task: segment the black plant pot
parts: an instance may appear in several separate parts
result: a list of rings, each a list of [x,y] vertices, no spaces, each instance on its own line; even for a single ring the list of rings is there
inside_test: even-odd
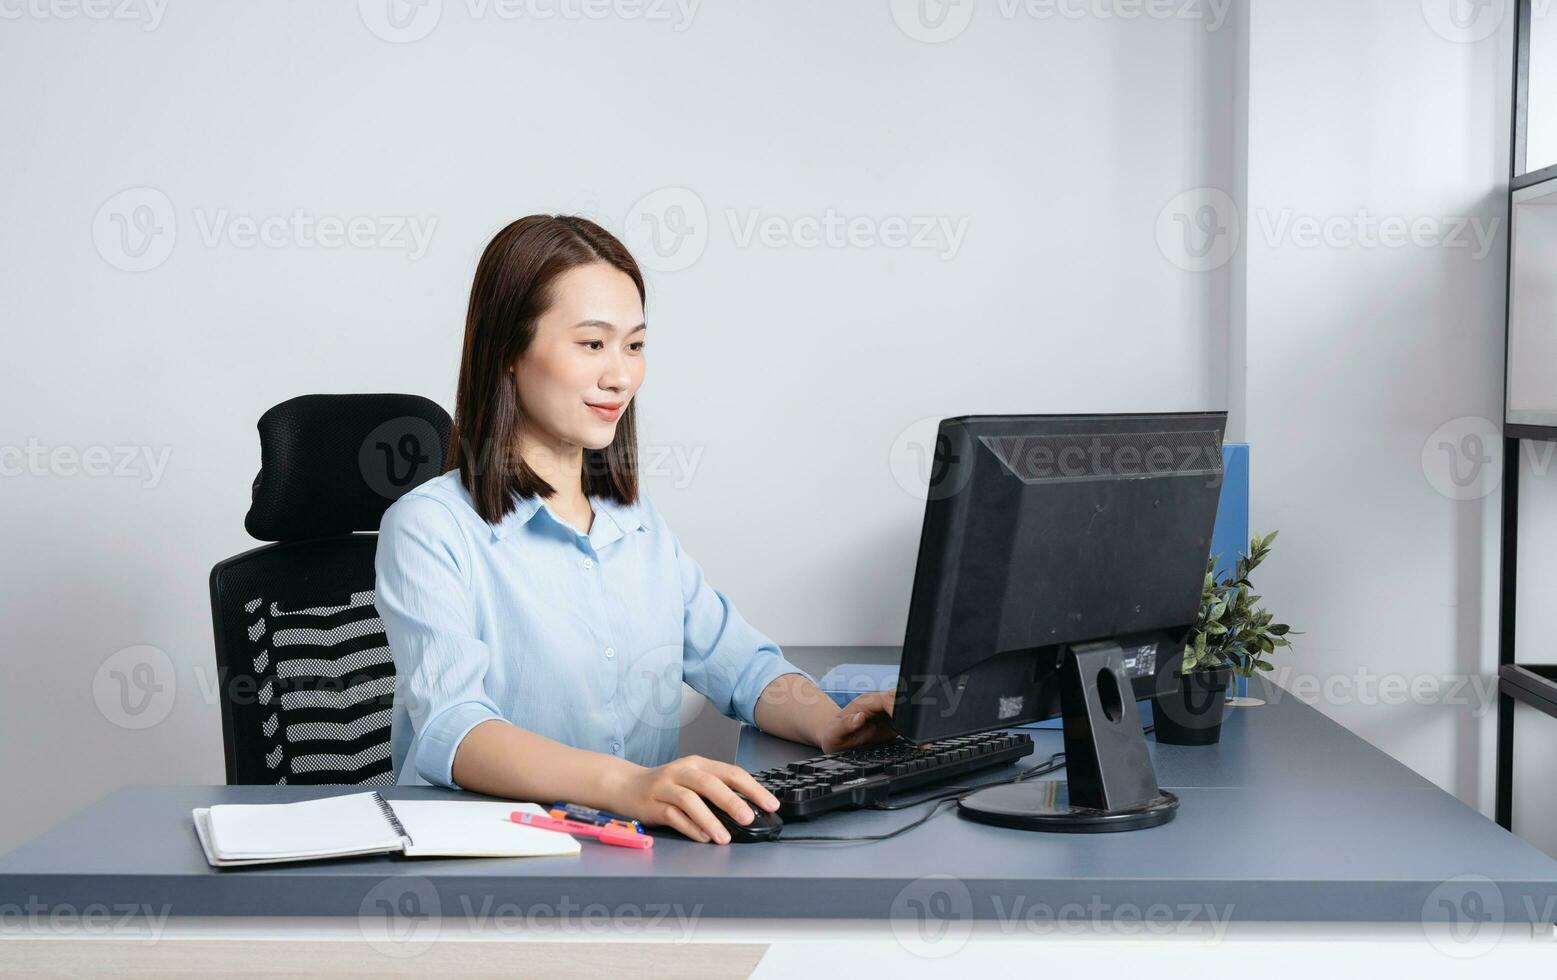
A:
[[[1228,667],[1179,674],[1182,657],[1174,657],[1164,664],[1164,669],[1158,673],[1153,701],[1153,718],[1156,739],[1159,743],[1179,745],[1209,745],[1219,741],[1227,692],[1232,682],[1233,671]]]

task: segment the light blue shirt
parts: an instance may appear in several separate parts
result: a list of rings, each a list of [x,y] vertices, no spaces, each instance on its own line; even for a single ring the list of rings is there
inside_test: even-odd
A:
[[[479,517],[455,470],[413,489],[389,508],[381,523],[376,559],[376,598],[397,671],[391,747],[399,783],[454,785],[451,770],[456,749],[468,731],[493,718],[568,744],[653,767],[676,758],[683,679],[727,715],[753,725],[756,700],[768,684],[783,673],[799,673],[774,642],[748,623],[724,595],[711,587],[644,494],[631,506],[591,496],[594,518],[587,536],[556,516],[540,498],[516,499],[516,508],[494,526]]]

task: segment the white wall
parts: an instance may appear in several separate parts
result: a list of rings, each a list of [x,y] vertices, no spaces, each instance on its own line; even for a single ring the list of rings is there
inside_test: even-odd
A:
[[[1185,20],[1003,16],[995,3],[954,9],[945,41],[911,18],[914,3],[709,3],[687,8],[617,5],[605,20],[532,16],[559,6],[445,1],[431,33],[386,31],[380,5],[297,3],[125,6],[139,21],[97,20],[59,4],[8,5],[0,33],[0,174],[6,329],[0,335],[1,568],[0,782],[29,788],[0,800],[0,849],[123,783],[221,781],[219,709],[207,692],[212,654],[206,575],[214,562],[251,546],[241,527],[258,458],[254,422],[268,405],[302,392],[409,390],[450,404],[468,282],[481,245],[508,219],[539,210],[580,211],[627,235],[651,269],[651,369],[641,399],[648,490],[715,583],[782,644],[900,642],[921,508],[911,491],[917,420],[966,412],[1195,409],[1226,403],[1226,272],[1186,273],[1160,253],[1155,229],[1170,198],[1227,176],[1232,32],[1210,7]],[[308,221],[365,217],[381,233],[406,217],[433,229],[428,247],[313,247],[284,227],[271,245],[248,242],[243,223],[297,212]],[[777,217],[780,240],[830,212],[862,222],[857,245],[738,244],[730,222]],[[966,228],[955,250],[869,244],[920,218]],[[138,661],[158,666],[150,707],[134,715],[120,705],[113,671]],[[87,476],[66,451],[145,452],[129,476]],[[684,249],[660,256],[643,237],[645,208],[662,222],[689,219]]]
[[[1460,797],[1490,813],[1494,747],[1498,503],[1496,463],[1479,457],[1499,451],[1512,18],[1491,4],[1470,20],[1447,18],[1448,1],[1254,0],[1249,23],[1248,142],[1245,242],[1247,433],[1252,446],[1252,523],[1258,531],[1281,530],[1274,558],[1257,582],[1284,618],[1302,630],[1283,682],[1351,729]],[[1408,229],[1404,244],[1380,224],[1386,218]],[[1312,242],[1299,226],[1315,223],[1321,234]]]

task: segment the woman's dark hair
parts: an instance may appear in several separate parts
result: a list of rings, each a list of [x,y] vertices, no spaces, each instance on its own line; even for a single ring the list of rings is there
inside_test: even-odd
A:
[[[452,437],[445,469],[457,469],[479,515],[493,525],[514,509],[514,495],[550,497],[555,490],[526,464],[518,452],[518,439],[526,424],[511,368],[532,342],[539,317],[551,306],[554,280],[569,269],[601,261],[630,276],[644,300],[644,280],[636,262],[618,239],[588,219],[571,216],[532,215],[510,223],[490,241],[477,264],[469,302]],[[631,505],[637,499],[637,453],[634,399],[620,417],[612,443],[602,451],[585,448],[581,480],[583,492]]]

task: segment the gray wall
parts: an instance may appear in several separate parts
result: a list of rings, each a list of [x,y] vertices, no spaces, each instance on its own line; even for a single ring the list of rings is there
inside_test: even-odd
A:
[[[267,406],[301,392],[410,390],[450,404],[469,277],[482,244],[508,219],[539,210],[585,212],[627,236],[650,271],[651,368],[641,396],[647,489],[716,585],[782,644],[899,642],[921,512],[916,492],[927,419],[964,412],[1203,409],[1227,404],[1228,266],[1202,271],[1176,241],[1186,191],[1229,181],[1234,30],[1224,2],[1189,7],[1183,19],[1046,16],[996,3],[957,8],[939,27],[915,20],[916,3],[608,4],[606,18],[536,17],[559,6],[445,1],[395,29],[377,2],[115,7],[139,19],[103,19],[36,4],[0,31],[6,330],[0,334],[0,529],[0,635],[9,681],[0,687],[0,780],[28,789],[0,801],[0,849],[125,782],[220,782],[222,767],[205,576],[214,562],[251,546],[241,527],[258,455],[253,422]]]
[[[1252,449],[1252,525],[1262,531],[1281,529],[1275,556],[1257,582],[1285,619],[1304,632],[1277,678],[1300,696],[1466,801],[1490,813],[1494,741],[1498,503],[1495,466],[1480,457],[1497,449],[1501,402],[1512,15],[1493,3],[1455,21],[1443,3],[1254,0],[1249,21],[1247,173],[1244,261],[1247,432]]]

